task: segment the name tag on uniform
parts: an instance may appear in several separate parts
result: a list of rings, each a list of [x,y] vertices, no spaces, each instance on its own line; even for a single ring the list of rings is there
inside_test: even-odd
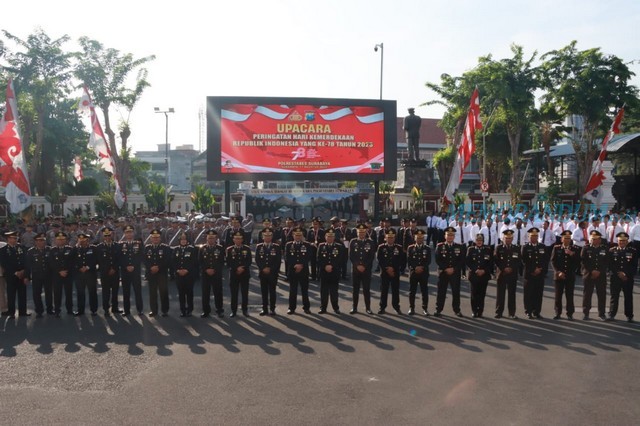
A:
[[[539,249],[539,254],[544,254],[545,252],[544,248],[540,248],[542,249]]]
[[[86,254],[93,254],[93,252],[90,248],[90,250],[87,250]]]
[[[186,252],[185,255],[185,257],[190,257],[191,256],[191,252]]]
[[[513,253],[515,254],[512,254],[512,258],[518,259],[517,258],[520,256],[516,253]]]
[[[490,258],[490,256],[489,255],[485,255],[484,258],[485,260],[489,260]]]

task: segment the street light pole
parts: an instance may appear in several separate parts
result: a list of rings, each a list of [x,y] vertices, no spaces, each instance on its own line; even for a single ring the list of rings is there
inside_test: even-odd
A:
[[[165,212],[168,213],[169,211],[169,202],[168,198],[169,186],[169,154],[168,131],[168,114],[175,112],[174,108],[169,108],[166,110],[162,110],[158,107],[154,107],[155,113],[161,113],[165,115],[165,164],[166,168],[165,175]]]
[[[483,159],[482,180],[485,181],[487,180],[486,166],[487,162],[486,157],[486,135],[489,123],[500,102],[499,100],[496,100],[493,105],[493,108],[490,114],[485,123],[483,123]],[[485,191],[483,191],[483,211],[485,215],[487,213],[486,208],[486,198]]]
[[[380,198],[379,194],[380,186],[380,181],[375,179],[374,184],[374,218],[378,219],[380,214]],[[374,51],[377,52],[379,48],[381,55],[380,68],[380,100],[384,99],[383,98],[383,67],[384,47],[383,43],[379,43],[374,46]]]

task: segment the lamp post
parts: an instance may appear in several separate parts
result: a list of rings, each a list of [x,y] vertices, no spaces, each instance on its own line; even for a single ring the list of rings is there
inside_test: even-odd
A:
[[[380,101],[383,97],[383,69],[384,47],[383,43],[379,43],[374,46],[374,52],[377,52],[379,48],[381,55],[380,68]],[[380,211],[379,180],[374,180],[374,218],[378,219]]]
[[[496,100],[493,105],[492,110],[485,123],[483,123],[483,153],[482,176],[482,180],[485,181],[487,180],[486,167],[487,160],[486,159],[486,135],[489,123],[493,115],[500,103],[500,101]],[[484,190],[483,192],[483,209],[485,215],[486,213],[486,198]]]
[[[169,213],[169,202],[168,198],[169,186],[169,154],[168,131],[168,114],[175,113],[174,108],[169,108],[166,110],[162,110],[158,107],[154,107],[154,113],[161,113],[165,115],[165,164],[166,168],[165,175],[166,179],[165,184],[165,212]]]

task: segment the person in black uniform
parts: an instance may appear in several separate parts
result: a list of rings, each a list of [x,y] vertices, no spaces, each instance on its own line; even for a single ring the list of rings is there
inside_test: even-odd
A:
[[[52,276],[52,282],[54,301],[54,312],[56,316],[60,318],[62,297],[63,290],[65,294],[65,305],[67,314],[73,315],[73,284],[72,277],[74,257],[75,256],[74,249],[66,244],[67,237],[64,232],[60,231],[55,234],[55,246],[50,249],[49,266]]]
[[[257,266],[260,283],[262,299],[262,309],[259,315],[263,316],[268,314],[275,315],[275,309],[277,297],[277,281],[282,259],[282,251],[279,245],[272,242],[274,234],[272,228],[264,228],[262,231],[262,242],[257,244],[255,252],[255,261]]]
[[[551,262],[554,269],[555,305],[555,314],[554,319],[560,319],[562,311],[562,300],[563,294],[566,294],[566,306],[567,318],[572,320],[575,309],[573,297],[575,284],[576,271],[580,263],[580,248],[572,243],[572,232],[567,230],[561,233],[561,244],[555,245],[552,251]]]
[[[97,290],[97,267],[98,259],[96,247],[89,244],[89,234],[79,231],[77,235],[78,245],[75,250],[75,259],[74,264],[75,270],[74,274],[77,297],[77,310],[76,315],[84,315],[86,303],[86,294],[88,291],[89,297],[89,306],[93,317],[97,314],[98,305]]]
[[[465,261],[467,268],[467,274],[470,284],[470,298],[472,314],[472,318],[482,318],[484,309],[485,301],[486,291],[493,267],[493,252],[492,247],[484,244],[484,234],[478,233],[475,238],[475,244],[468,247],[466,252]]]
[[[629,323],[633,322],[633,289],[634,277],[638,267],[638,258],[636,250],[629,245],[629,235],[625,232],[621,232],[616,235],[618,241],[618,245],[610,249],[610,258],[609,269],[611,272],[610,282],[611,287],[610,291],[611,293],[609,319],[614,320],[618,310],[619,297],[621,290],[624,295],[624,313]]]
[[[324,235],[325,242],[320,243],[317,250],[317,265],[320,278],[321,302],[320,314],[326,314],[329,298],[333,309],[336,314],[340,314],[339,305],[339,296],[338,292],[343,260],[346,256],[346,249],[344,245],[335,243],[335,231],[329,230]]]
[[[247,242],[250,241],[250,236],[244,230],[241,225],[242,220],[243,220],[242,216],[234,216],[230,218],[230,225],[224,232],[223,238],[222,242],[225,249],[233,245],[234,243],[234,238],[236,234],[241,233],[243,237],[243,241]]]
[[[28,316],[31,314],[27,312],[27,297],[25,268],[26,250],[18,242],[18,231],[4,232],[7,239],[7,244],[0,249],[0,262],[4,270],[4,275],[6,280],[8,309],[7,311],[9,318],[15,318],[16,306],[16,295],[18,300],[18,312],[20,316]]]
[[[415,301],[417,289],[419,283],[422,299],[422,311],[425,316],[429,316],[428,307],[428,289],[429,267],[431,260],[431,250],[428,244],[425,244],[425,231],[417,228],[411,237],[416,241],[407,247],[407,262],[410,271],[409,280],[410,287],[409,298],[410,307],[408,314],[415,315]]]
[[[226,262],[229,268],[230,279],[229,277],[231,296],[231,312],[230,317],[236,317],[238,302],[238,291],[240,291],[242,296],[242,302],[241,307],[244,316],[248,316],[248,294],[250,274],[250,268],[252,261],[252,256],[250,247],[244,244],[244,233],[240,232],[236,232],[233,236],[233,244],[226,249]]]
[[[608,270],[609,260],[609,253],[608,248],[602,242],[601,233],[595,229],[590,232],[591,242],[582,248],[580,257],[582,266],[581,271],[583,279],[583,300],[582,304],[583,310],[584,320],[588,320],[592,304],[592,296],[595,287],[598,304],[598,315],[602,322],[606,320],[605,312],[606,298],[606,275]]]
[[[171,258],[171,249],[167,244],[161,243],[161,234],[160,230],[156,229],[151,232],[151,243],[144,247],[144,261],[146,272],[146,278],[149,284],[150,310],[149,316],[154,317],[158,312],[158,293],[160,296],[162,317],[168,316],[169,306],[168,283],[168,274]]]
[[[349,258],[352,264],[352,305],[351,314],[357,313],[359,299],[360,287],[362,287],[366,311],[369,315],[373,313],[370,308],[370,288],[373,262],[375,257],[377,244],[371,239],[367,238],[368,228],[365,224],[360,223],[356,227],[357,237],[350,241],[348,252]]]
[[[518,278],[518,272],[521,265],[521,253],[518,247],[512,244],[514,232],[510,229],[507,229],[502,232],[502,243],[496,247],[494,255],[494,260],[497,270],[496,278],[497,284],[497,290],[495,318],[502,318],[505,305],[505,291],[507,294],[507,306],[509,317],[516,320],[516,290]]]
[[[179,245],[172,249],[172,260],[171,269],[175,277],[178,290],[181,317],[191,317],[193,309],[193,298],[194,294],[193,287],[198,275],[198,254],[197,250],[194,246],[189,244],[188,235],[184,232],[178,236]]]
[[[529,319],[537,318],[541,318],[541,308],[544,289],[545,275],[545,268],[547,264],[546,247],[538,242],[539,234],[539,228],[533,227],[527,231],[530,240],[521,247],[521,256],[524,267],[524,276],[523,291],[524,307],[525,313]]]
[[[454,227],[448,227],[444,230],[445,238],[445,242],[439,243],[436,247],[435,259],[438,266],[438,287],[436,309],[434,316],[440,317],[445,304],[447,289],[451,285],[452,299],[452,306],[453,310],[458,318],[463,316],[460,309],[460,288],[461,272],[464,266],[466,248],[462,245],[454,242],[456,231]]]
[[[46,312],[50,315],[54,314],[53,306],[52,283],[49,267],[50,248],[46,244],[46,237],[45,233],[39,233],[34,237],[35,246],[29,249],[27,252],[25,261],[26,265],[25,276],[32,282],[33,297],[36,315],[39,319],[42,317],[45,310],[42,300],[42,293],[44,289],[45,296]]]
[[[315,217],[312,221],[312,228],[307,231],[306,240],[311,244],[314,249],[314,254],[311,258],[310,262],[311,270],[311,280],[316,280],[318,275],[317,256],[316,256],[319,245],[325,241],[325,231],[322,227],[322,222],[319,217]]]
[[[214,304],[218,317],[222,318],[224,316],[223,301],[223,272],[225,257],[225,252],[223,247],[218,242],[218,233],[213,229],[206,230],[206,244],[202,246],[199,250],[198,258],[202,277],[202,303],[203,311],[200,317],[205,318],[209,316],[211,312],[210,298],[211,292],[213,292]]]
[[[419,133],[422,122],[421,118],[415,114],[415,108],[408,108],[409,115],[404,118],[403,125],[403,129],[405,133],[409,154],[409,161],[419,161]]]
[[[391,286],[392,298],[392,306],[397,314],[401,315],[399,300],[399,280],[404,256],[401,245],[395,243],[396,234],[394,230],[389,230],[386,235],[386,239],[385,243],[378,246],[376,257],[380,266],[381,284],[380,308],[377,314],[385,314],[389,289]]]
[[[99,243],[96,247],[101,286],[102,290],[102,303],[105,316],[109,316],[111,313],[116,314],[121,313],[118,308],[118,293],[120,277],[118,258],[119,252],[119,246],[113,242],[113,229],[106,227],[102,230],[103,242]]]
[[[123,315],[130,315],[130,302],[131,290],[133,287],[136,308],[139,315],[143,315],[143,305],[141,281],[141,266],[144,255],[144,246],[139,240],[135,240],[133,227],[127,225],[124,230],[124,240],[118,244],[118,263],[120,267],[120,274],[122,278],[123,298]],[[151,242],[153,229],[148,236]]]
[[[303,241],[303,229],[299,227],[292,229],[293,240],[287,243],[285,249],[285,257],[287,265],[287,275],[290,287],[289,296],[289,307],[287,314],[291,315],[294,314],[297,306],[297,300],[298,286],[301,290],[303,303],[303,311],[310,315],[310,302],[308,293],[309,285],[309,264],[314,251],[308,242]]]

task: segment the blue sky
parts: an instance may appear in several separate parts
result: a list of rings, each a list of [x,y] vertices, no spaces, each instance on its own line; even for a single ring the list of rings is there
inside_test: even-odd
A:
[[[177,110],[169,119],[169,140],[172,146],[199,143],[198,110],[204,106],[206,96],[279,96],[357,98],[379,98],[381,52],[374,52],[375,44],[384,43],[383,98],[397,100],[400,117],[413,105],[422,117],[441,118],[443,110],[438,107],[418,107],[422,103],[435,97],[423,86],[426,81],[437,82],[442,73],[458,75],[475,66],[478,57],[490,53],[497,59],[509,56],[511,43],[523,45],[527,54],[561,48],[576,39],[580,49],[598,47],[627,61],[640,60],[640,2],[632,0],[608,1],[469,1],[349,0],[320,2],[248,0],[233,2],[198,2],[186,0],[176,3],[113,0],[108,3],[64,0],[34,5],[30,2],[15,2],[4,16],[2,28],[24,39],[38,26],[54,39],[66,33],[74,39],[84,35],[138,57],[154,54],[158,58],[148,66],[151,85],[130,118],[133,133],[130,140],[135,150],[155,150],[165,139],[164,117],[153,112],[153,106]],[[640,63],[633,63],[630,68],[640,75]]]

